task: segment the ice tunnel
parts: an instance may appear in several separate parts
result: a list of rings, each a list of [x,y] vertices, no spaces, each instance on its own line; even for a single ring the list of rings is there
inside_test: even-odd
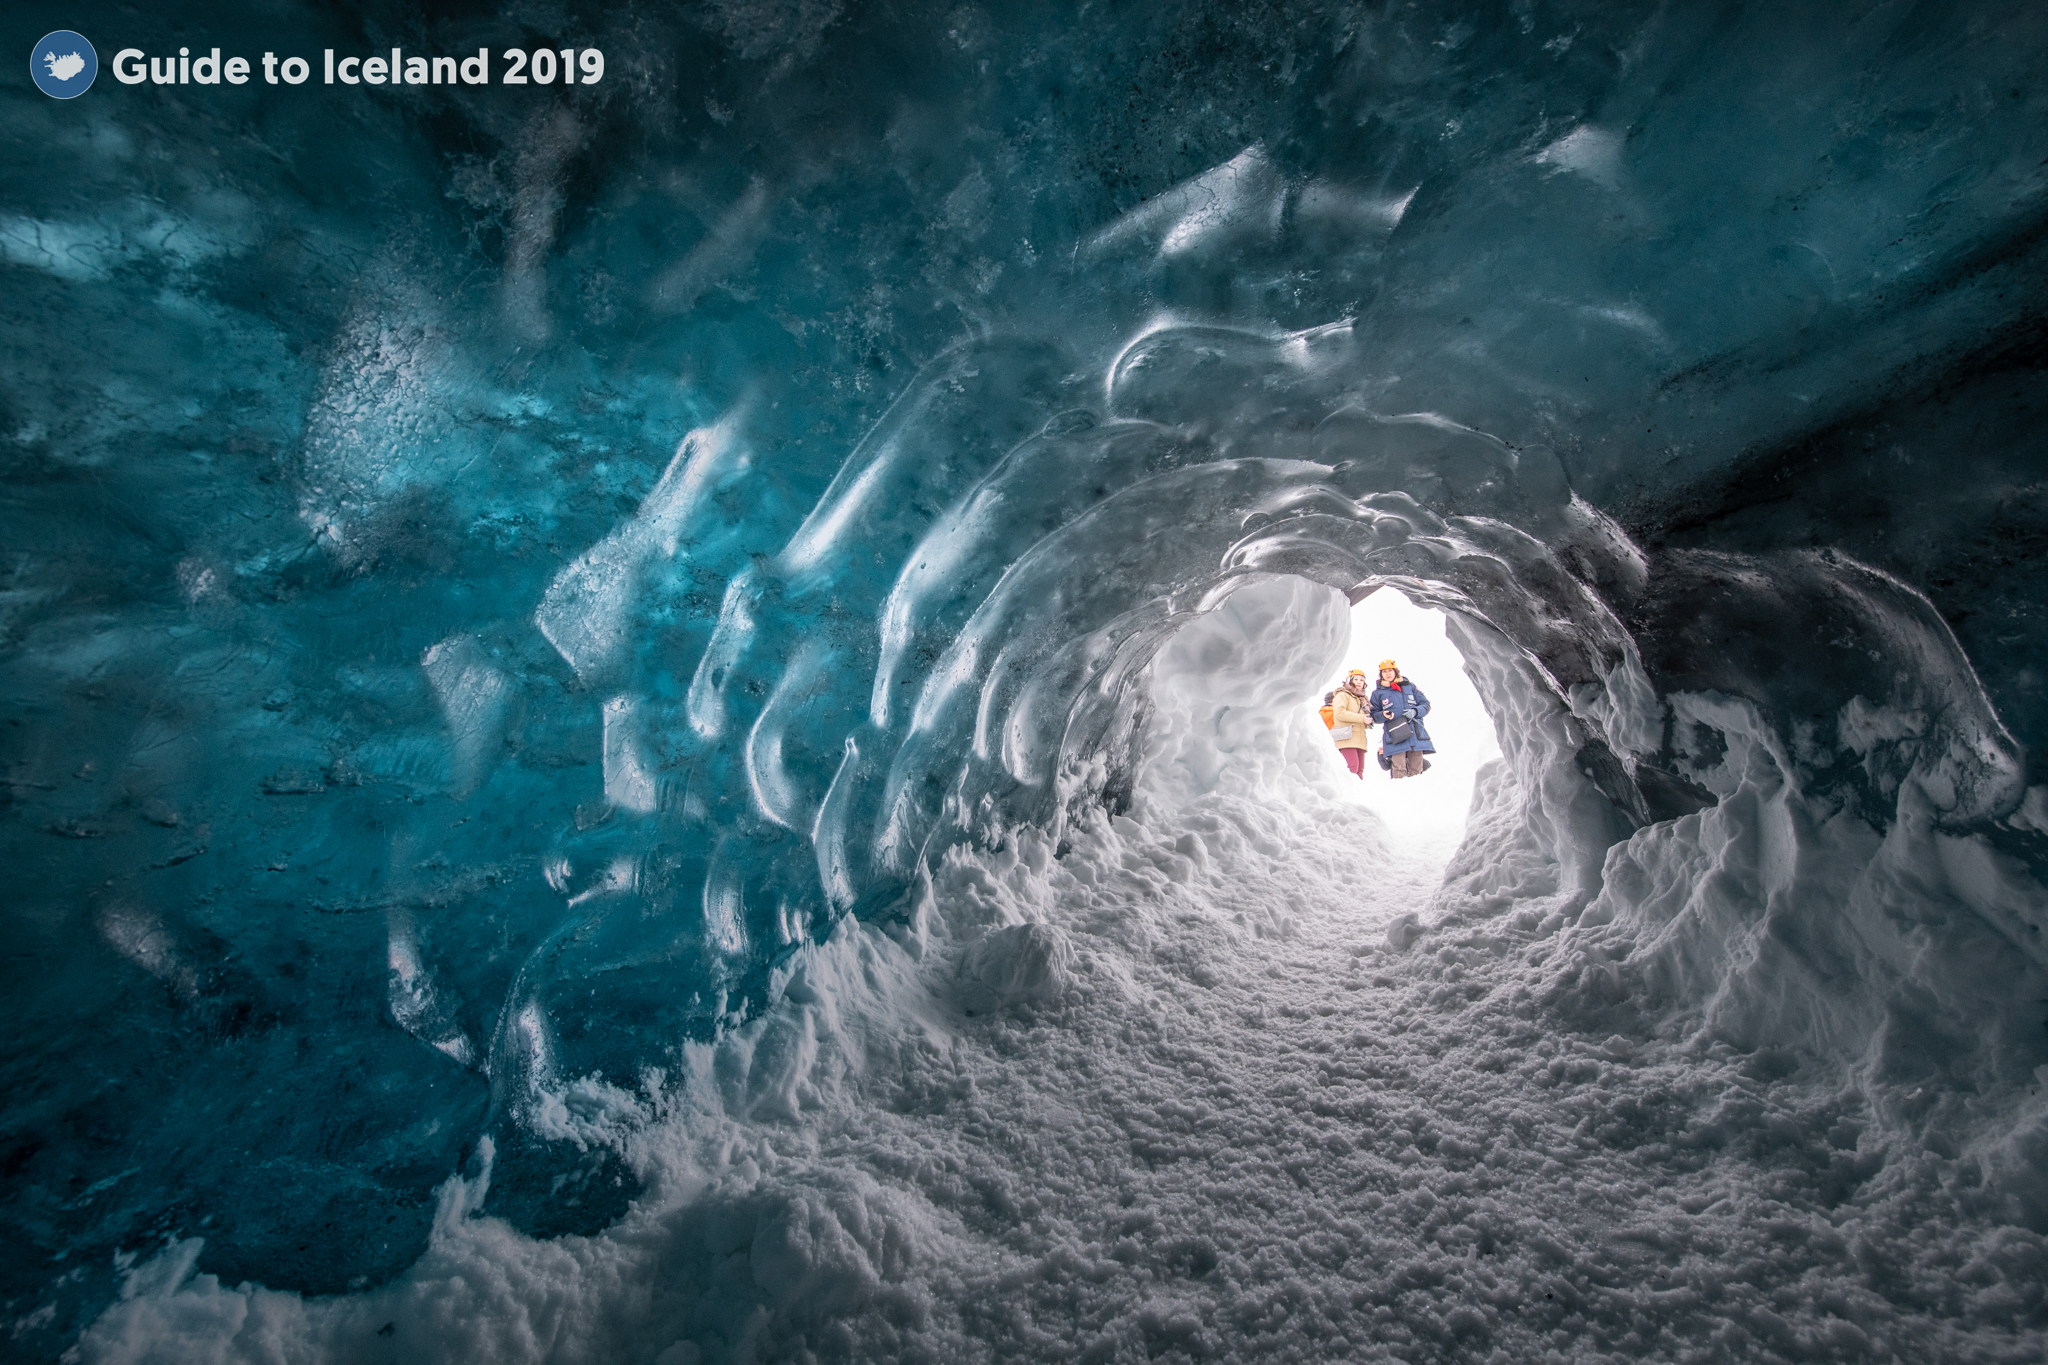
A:
[[[0,1137],[0,1333],[22,1359],[82,1361],[1565,1360],[2032,1360],[2048,1349],[2048,808],[2041,316],[2048,261],[2048,17],[2025,4],[899,5],[473,6],[441,14],[371,3],[118,9],[5,18],[16,47],[0,204],[0,547],[9,996]],[[1497,742],[1446,865],[1358,803],[1314,705],[1347,651],[1351,605],[1384,588],[1441,613]],[[247,79],[154,79],[146,62],[184,48]]]

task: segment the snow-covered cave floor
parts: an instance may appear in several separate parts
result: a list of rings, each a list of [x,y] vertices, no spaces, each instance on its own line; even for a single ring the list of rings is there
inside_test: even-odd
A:
[[[935,1321],[888,1345],[906,1349],[937,1328],[934,1358],[1560,1360],[1980,1359],[2038,1360],[2041,1316],[2042,1239],[1973,1224],[1943,1190],[1940,1161],[1892,1165],[1859,1150],[1860,1116],[1836,1094],[1772,1076],[1773,1060],[1683,1049],[1642,1037],[1559,1033],[1534,1003],[1538,974],[1510,936],[1392,950],[1385,924],[1430,899],[1441,863],[1422,856],[1343,876],[1301,875],[1284,854],[1261,878],[1221,875],[1180,906],[1138,867],[1106,885],[1103,903],[1158,901],[1142,943],[1102,912],[1076,914],[1075,929],[1132,948],[1139,995],[1102,992],[1033,1020],[993,1019],[963,1038],[936,1090],[905,1090],[887,1120],[864,1116],[819,1145],[817,1155],[937,1190],[980,1254],[928,1281]],[[1274,915],[1272,879],[1288,884],[1284,911]]]
[[[84,1359],[870,1360],[2039,1361],[2048,1347],[2048,1242],[1973,1218],[1944,1158],[1884,1150],[1847,1093],[1787,1074],[1788,1060],[1613,1031],[1569,1029],[1545,964],[1560,944],[1497,920],[1394,947],[1388,923],[1430,902],[1441,858],[1378,853],[1372,816],[1328,801],[1304,815],[1244,798],[1209,797],[1153,829],[1123,819],[1082,834],[1058,862],[1028,835],[998,854],[947,859],[914,935],[846,925],[802,967],[781,1003],[739,1036],[694,1055],[693,1100],[647,1117],[625,1141],[649,1188],[622,1223],[598,1236],[538,1243],[475,1213],[479,1182],[451,1181],[429,1254],[396,1285],[316,1302],[187,1276],[190,1254],[161,1257],[80,1343]]]

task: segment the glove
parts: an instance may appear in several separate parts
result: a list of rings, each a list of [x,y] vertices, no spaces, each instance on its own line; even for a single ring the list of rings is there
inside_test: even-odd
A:
[[[1404,708],[1402,714],[1404,718],[1411,719],[1417,718],[1418,714],[1417,707],[1411,704]]]

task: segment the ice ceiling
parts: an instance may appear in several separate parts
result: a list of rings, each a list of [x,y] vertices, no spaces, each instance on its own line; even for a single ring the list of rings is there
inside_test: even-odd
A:
[[[2015,1218],[2048,1217],[2048,1114],[2023,1098],[2048,1054],[2041,884],[2048,816],[2041,302],[2048,274],[2047,16],[2027,5],[1516,5],[1460,7],[902,7],[513,8],[423,24],[413,7],[208,9],[206,27],[250,46],[603,46],[606,82],[570,91],[109,90],[65,106],[10,78],[0,248],[6,553],[0,590],[11,960],[4,1141],[10,1294],[43,1284],[60,1252],[92,1265],[67,1313],[105,1302],[112,1251],[204,1226],[208,1270],[318,1292],[389,1277],[419,1254],[439,1184],[493,1134],[496,1209],[538,1234],[601,1226],[632,1190],[589,1126],[660,1091],[679,1049],[759,1012],[790,953],[846,916],[906,923],[948,848],[1070,828],[1131,801],[1160,647],[1196,613],[1283,575],[1353,594],[1382,581],[1445,611],[1497,718],[1512,780],[1474,820],[1444,902],[1466,917],[1518,907],[1590,944],[1559,990],[1586,1009],[1626,984],[1691,1025],[1839,1064],[1913,1124],[1974,1144]],[[81,16],[154,52],[192,39],[182,19]],[[592,1191],[568,1222],[542,1195],[568,1178]]]

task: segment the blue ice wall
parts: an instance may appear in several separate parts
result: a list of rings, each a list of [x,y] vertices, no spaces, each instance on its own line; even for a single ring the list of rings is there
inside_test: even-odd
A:
[[[2043,17],[2032,6],[1517,5],[1492,6],[746,7],[473,11],[426,22],[412,6],[81,9],[63,22],[149,51],[602,46],[607,79],[579,89],[106,88],[58,105],[9,68],[0,192],[0,656],[10,989],[1,1137],[8,1296],[78,1268],[49,1349],[112,1291],[112,1257],[171,1233],[205,1235],[204,1270],[327,1291],[396,1273],[424,1243],[431,1189],[495,1134],[494,1209],[542,1234],[603,1224],[632,1192],[609,1151],[577,1140],[578,1110],[654,1103],[679,1046],[759,1007],[773,962],[841,914],[895,915],[939,847],[1119,796],[1142,698],[1132,681],[1171,622],[1247,572],[1303,572],[1341,586],[1392,575],[1504,629],[1562,690],[1596,685],[1634,648],[1657,684],[1750,695],[1786,728],[1835,711],[1898,640],[1934,640],[1885,685],[1901,707],[1984,681],[1949,719],[1990,746],[1955,819],[1988,821],[2042,776],[2041,335],[2044,200]],[[1706,799],[1656,757],[1624,763],[1604,740],[1586,749],[1625,829]],[[2000,829],[2001,846],[2038,861],[2038,833]],[[7,17],[8,50],[26,50],[40,21]]]

